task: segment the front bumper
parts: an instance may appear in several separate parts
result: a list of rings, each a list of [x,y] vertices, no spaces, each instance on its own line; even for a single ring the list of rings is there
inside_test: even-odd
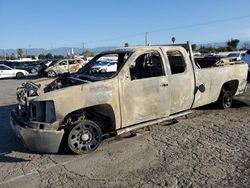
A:
[[[57,153],[59,149],[64,133],[64,130],[49,130],[37,128],[33,128],[27,123],[23,121],[22,121],[21,117],[17,114],[15,110],[14,109],[11,113],[10,120],[11,125],[16,134],[22,141],[25,146],[29,149],[33,151],[45,153]]]

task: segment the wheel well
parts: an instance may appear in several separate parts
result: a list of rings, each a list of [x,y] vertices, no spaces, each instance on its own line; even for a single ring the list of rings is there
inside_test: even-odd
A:
[[[231,92],[233,96],[236,92],[238,88],[239,82],[238,80],[233,80],[229,81],[223,84],[222,89],[226,89],[231,91]]]
[[[64,120],[63,120],[62,124],[64,124],[66,129],[69,125],[76,123],[81,120],[85,118],[88,119],[95,121],[100,127],[102,131],[104,134],[112,131],[115,130],[115,115],[113,110],[111,106],[107,104],[101,104],[103,105],[98,105],[90,107],[80,109],[72,112],[65,116]]]
[[[17,77],[19,73],[20,74],[23,76],[24,76],[24,73],[20,72],[17,72],[15,76]]]

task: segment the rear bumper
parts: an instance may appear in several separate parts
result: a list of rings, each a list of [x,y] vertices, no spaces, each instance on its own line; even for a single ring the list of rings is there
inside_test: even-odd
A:
[[[33,151],[45,153],[57,153],[59,149],[64,133],[64,130],[58,130],[60,131],[54,130],[49,130],[36,128],[32,128],[28,123],[22,121],[22,120],[18,115],[14,109],[11,113],[10,122],[13,129],[16,134],[22,141],[25,146],[29,149]]]

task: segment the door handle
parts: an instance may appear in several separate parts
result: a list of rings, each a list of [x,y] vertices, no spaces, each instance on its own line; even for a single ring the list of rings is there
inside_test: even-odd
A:
[[[162,87],[167,87],[169,85],[167,83],[163,83],[159,86]]]

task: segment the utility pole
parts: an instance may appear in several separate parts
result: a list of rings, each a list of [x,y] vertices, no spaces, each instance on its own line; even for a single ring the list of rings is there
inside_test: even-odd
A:
[[[82,44],[82,49],[83,47],[82,55],[84,53],[85,45],[84,41]]]
[[[148,32],[145,32],[145,44],[147,47],[148,43]]]
[[[32,56],[31,47],[30,43],[29,46],[28,44],[29,49],[30,53],[29,51],[30,55],[31,56]],[[28,55],[28,54],[27,53],[27,55]]]

